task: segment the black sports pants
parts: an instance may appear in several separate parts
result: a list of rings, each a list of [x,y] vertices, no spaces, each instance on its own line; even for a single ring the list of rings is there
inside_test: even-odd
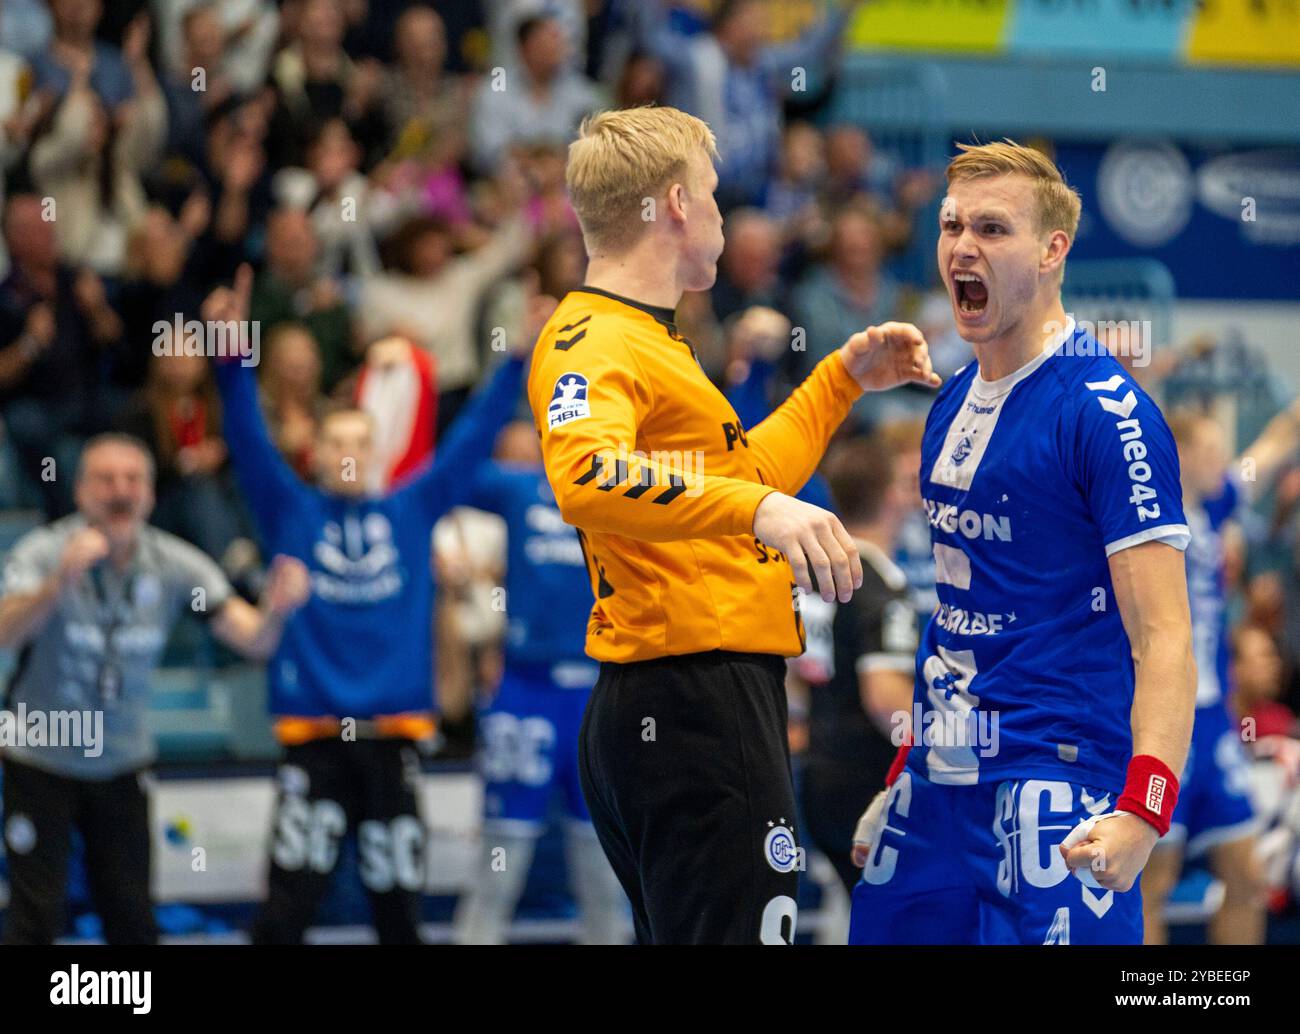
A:
[[[586,711],[580,737],[580,779],[599,839],[632,905],[636,934],[641,943],[794,943],[798,873],[804,862],[794,836],[795,808],[790,772],[783,660],[776,656],[715,651],[625,664],[603,663]]]
[[[426,880],[426,830],[419,813],[416,789],[419,772],[418,751],[411,741],[402,738],[345,740],[331,737],[288,747],[278,773],[279,793],[272,837],[268,897],[253,925],[252,940],[260,944],[300,943],[330,885],[344,836],[356,832],[361,878],[368,895],[379,940],[386,944],[419,944],[420,900]]]
[[[11,897],[5,920],[3,940],[7,944],[49,944],[65,932],[67,880],[73,826],[82,834],[90,893],[108,944],[153,944],[158,937],[150,894],[150,839],[147,795],[141,785],[139,771],[102,781],[74,779],[8,759],[3,762],[3,811]]]

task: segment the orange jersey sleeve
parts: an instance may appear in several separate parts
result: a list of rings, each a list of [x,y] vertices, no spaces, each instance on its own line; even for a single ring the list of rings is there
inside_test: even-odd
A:
[[[786,401],[765,419],[747,432],[749,445],[767,481],[786,494],[792,495],[799,492],[815,471],[832,436],[863,391],[847,370],[838,349],[819,363],[808,377],[794,390]]]
[[[529,399],[540,428],[544,465],[561,514],[567,522],[586,531],[612,533],[651,542],[752,533],[754,510],[774,487],[709,473],[707,460],[700,464],[681,450],[648,449],[640,432],[647,415],[657,408],[655,380],[617,333],[604,333],[601,322],[594,323],[581,349],[558,350],[544,332],[529,379]]]

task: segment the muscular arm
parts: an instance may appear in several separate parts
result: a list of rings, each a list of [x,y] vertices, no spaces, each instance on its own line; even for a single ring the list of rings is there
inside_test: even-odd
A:
[[[1109,566],[1120,614],[1131,645],[1137,681],[1131,715],[1134,755],[1151,755],[1163,761],[1174,773],[1181,772],[1187,758],[1195,708],[1196,676],[1183,552],[1161,542],[1153,541],[1116,552],[1110,557]]]

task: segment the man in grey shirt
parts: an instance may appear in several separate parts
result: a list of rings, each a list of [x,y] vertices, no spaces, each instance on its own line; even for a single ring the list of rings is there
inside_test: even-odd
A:
[[[219,567],[198,549],[146,523],[154,503],[152,459],[143,444],[127,435],[109,434],[91,440],[82,451],[75,481],[77,513],[31,532],[16,543],[5,564],[0,609],[0,648],[19,650],[18,666],[9,686],[8,711],[0,713],[4,828],[12,892],[4,934],[5,943],[49,943],[63,931],[70,834],[75,825],[83,836],[92,898],[110,943],[150,943],[158,939],[150,898],[150,841],[147,802],[139,777],[156,756],[147,721],[151,678],[175,621],[185,606],[210,619],[214,636],[249,659],[266,660],[276,648],[286,620],[309,596],[308,574],[299,560],[276,557],[259,608],[236,596]]]

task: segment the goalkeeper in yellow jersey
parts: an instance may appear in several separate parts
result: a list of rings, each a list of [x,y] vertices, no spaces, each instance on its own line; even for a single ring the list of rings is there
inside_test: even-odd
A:
[[[644,943],[791,943],[795,933],[797,872],[802,866],[789,768],[783,660],[805,648],[797,590],[847,601],[863,577],[857,550],[835,515],[792,498],[814,471],[833,432],[862,393],[908,382],[937,386],[923,336],[911,325],[891,323],[855,334],[759,425],[745,429],[675,326],[674,311],[684,291],[710,288],[723,242],[713,134],[703,121],[674,109],[649,107],[603,113],[587,120],[568,154],[567,183],[590,257],[586,285],[563,298],[536,345],[527,391],[542,444],[546,473],[562,514],[580,532],[595,597],[585,649],[602,664],[580,734],[579,779],[601,843],[631,901],[638,939]]]

